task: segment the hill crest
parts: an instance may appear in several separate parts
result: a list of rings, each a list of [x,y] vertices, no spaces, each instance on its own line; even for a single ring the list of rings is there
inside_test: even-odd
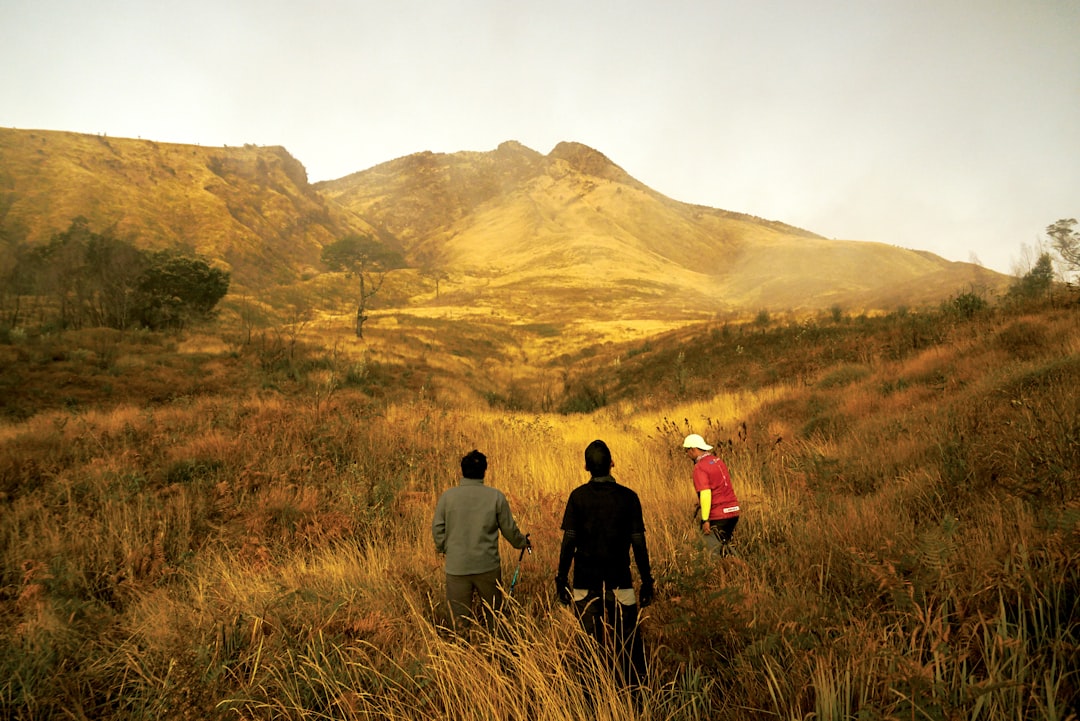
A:
[[[0,129],[0,245],[42,243],[69,226],[74,217],[84,216],[95,231],[107,231],[150,248],[187,247],[228,267],[235,281],[251,287],[293,282],[299,277],[319,272],[321,247],[348,232],[370,232],[371,228],[324,199],[308,182],[304,165],[281,146],[208,147],[53,131],[25,131]]]
[[[546,156],[510,140],[491,152],[423,153],[403,158],[339,179],[316,184],[325,195],[398,239],[417,264],[434,263],[460,274],[485,278],[491,288],[525,289],[556,302],[571,303],[575,287],[594,298],[598,288],[608,288],[608,298],[618,307],[653,304],[699,309],[703,314],[740,309],[815,310],[838,304],[859,310],[931,303],[972,286],[1000,288],[1004,277],[974,265],[952,263],[933,254],[869,242],[829,240],[810,231],[740,213],[678,202],[640,183],[602,153],[580,143],[562,142]]]
[[[600,151],[576,142],[561,142],[546,155],[510,140],[487,152],[419,153],[397,158],[336,180],[309,184],[302,163],[280,146],[207,147],[61,132],[0,129],[0,245],[43,242],[81,215],[97,230],[107,229],[149,247],[187,246],[228,266],[238,287],[250,289],[293,284],[322,274],[321,248],[351,232],[371,235],[401,250],[416,269],[437,269],[457,279],[457,287],[527,292],[533,314],[551,311],[615,317],[625,314],[694,315],[741,309],[819,309],[840,303],[853,310],[930,302],[971,286],[1002,287],[1005,277],[970,264],[951,263],[932,254],[866,242],[828,240],[806,230],[736,212],[683,203],[647,188]],[[433,302],[426,284],[405,282],[399,295],[413,305]]]

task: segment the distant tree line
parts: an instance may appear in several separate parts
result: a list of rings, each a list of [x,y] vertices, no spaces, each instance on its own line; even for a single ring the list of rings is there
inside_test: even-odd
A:
[[[173,251],[145,251],[110,234],[92,232],[85,217],[77,217],[67,230],[54,235],[47,244],[38,246],[19,245],[6,267],[5,322],[10,328],[29,322],[26,299],[36,299],[34,312],[42,312],[42,323],[54,323],[65,330],[91,327],[169,329],[182,328],[190,322],[211,317],[217,304],[229,290],[230,273],[212,267],[202,258]]]

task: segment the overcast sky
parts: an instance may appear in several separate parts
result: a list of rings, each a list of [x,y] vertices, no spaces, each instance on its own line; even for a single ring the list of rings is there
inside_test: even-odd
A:
[[[183,2],[99,0],[0,0],[0,125],[25,129],[53,129],[206,145],[281,144],[306,166],[311,181],[333,179],[414,152],[488,151],[511,139],[546,154],[560,141],[579,141],[604,153],[638,180],[672,198],[787,222],[832,238],[880,241],[1010,272],[1057,218],[1080,217],[1080,0],[546,0],[542,3],[511,0],[190,0]]]

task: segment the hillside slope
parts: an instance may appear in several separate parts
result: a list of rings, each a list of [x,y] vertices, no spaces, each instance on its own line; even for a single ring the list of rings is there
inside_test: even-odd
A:
[[[185,246],[225,264],[232,273],[234,282],[257,288],[272,283],[291,283],[304,274],[316,273],[322,246],[352,230],[370,232],[368,227],[326,201],[308,184],[305,167],[281,147],[214,148],[52,131],[25,131],[0,128],[0,242],[43,242],[69,226],[74,217],[85,216],[95,231],[109,230],[142,246],[158,248]]]
[[[932,254],[867,242],[829,240],[786,224],[737,213],[678,202],[644,186],[599,152],[577,143],[560,143],[546,157],[513,141],[487,153],[421,154],[400,158],[343,178],[315,185],[322,193],[401,241],[415,264],[435,266],[483,280],[488,287],[526,290],[535,297],[568,305],[605,303],[624,311],[628,304],[662,304],[679,314],[694,309],[707,313],[728,310],[813,310],[840,304],[856,310],[933,302],[973,286],[997,291],[1005,284],[1001,275],[970,264],[950,262]]]
[[[517,317],[563,320],[570,318],[702,318],[718,312],[813,311],[841,304],[848,312],[929,303],[974,286],[995,291],[1009,279],[971,264],[949,262],[932,254],[865,242],[831,240],[785,224],[734,212],[683,203],[649,189],[597,150],[575,143],[560,143],[547,155],[510,141],[489,152],[417,153],[332,181],[309,185],[303,165],[282,147],[211,148],[62,132],[0,129],[0,248],[19,242],[42,243],[83,215],[95,231],[109,231],[149,248],[184,246],[216,260],[231,270],[235,292],[295,284],[323,272],[319,257],[324,246],[352,232],[371,235],[404,251],[412,267],[448,278],[443,296],[413,272],[395,283],[394,303],[426,307],[472,305],[480,295],[493,312],[504,310]]]

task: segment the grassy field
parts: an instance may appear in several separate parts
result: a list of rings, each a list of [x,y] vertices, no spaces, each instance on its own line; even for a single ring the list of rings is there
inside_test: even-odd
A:
[[[955,312],[955,308],[868,318],[696,323],[646,336],[621,327],[596,336],[564,326],[384,313],[374,320],[364,344],[348,337],[348,319],[244,331],[232,322],[178,336],[92,331],[45,336],[15,334],[0,349],[0,555],[0,717],[15,719],[808,719],[1075,719],[1080,711],[1080,319],[1076,304]],[[553,595],[563,503],[572,488],[587,480],[581,452],[596,437],[612,447],[616,478],[641,496],[658,595],[642,618],[650,675],[638,709],[583,649],[575,620]],[[455,639],[440,631],[443,572],[429,534],[435,499],[459,477],[458,460],[475,447],[489,456],[488,482],[506,492],[519,524],[534,540],[498,638]],[[718,443],[744,507],[735,556],[716,561],[697,544],[689,464],[677,446],[689,431]],[[512,574],[518,555],[503,544],[504,579]]]

